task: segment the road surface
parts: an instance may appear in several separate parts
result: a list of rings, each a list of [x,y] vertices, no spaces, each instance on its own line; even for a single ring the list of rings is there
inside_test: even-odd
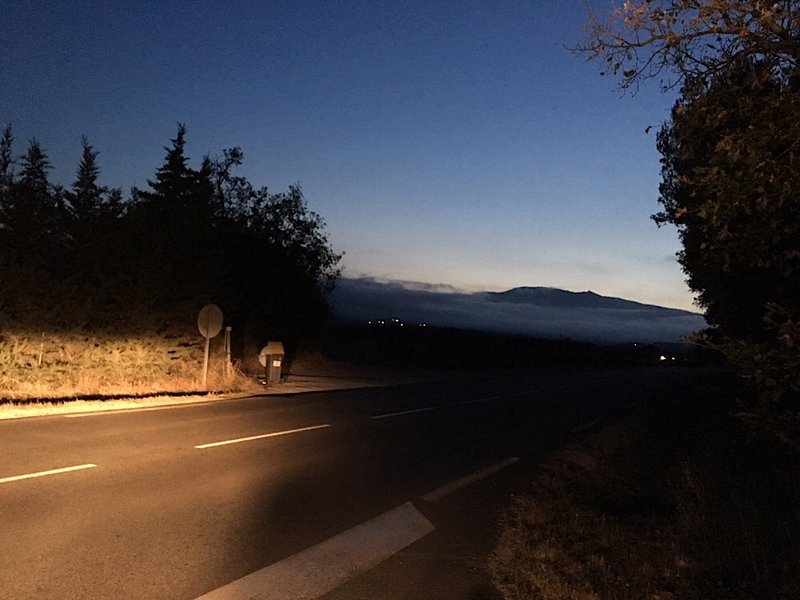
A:
[[[332,600],[349,598],[490,597],[492,591],[475,592],[487,578],[478,568],[448,589],[428,571],[432,560],[446,570],[449,558],[433,555],[459,544],[469,546],[470,531],[480,538],[481,551],[490,546],[495,512],[508,496],[503,473],[518,469],[565,441],[576,429],[660,396],[689,377],[657,369],[601,372],[550,372],[463,377],[453,381],[287,396],[262,396],[176,407],[0,421],[0,598],[39,598],[192,599],[223,589],[208,597],[235,597],[246,592],[230,585],[255,573],[289,579],[282,569],[307,570],[296,575],[303,579],[323,570],[297,562],[323,552],[344,553],[332,544],[350,544],[359,531],[382,531],[380,527],[419,528],[419,535],[399,543],[403,552],[377,566],[343,567],[347,575],[327,587],[307,588]],[[370,541],[354,543],[360,553],[372,552]],[[410,559],[428,553],[427,562]],[[396,517],[401,525],[386,525]]]

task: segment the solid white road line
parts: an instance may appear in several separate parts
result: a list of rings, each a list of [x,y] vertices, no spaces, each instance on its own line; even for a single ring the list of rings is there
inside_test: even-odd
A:
[[[203,449],[227,445],[268,438],[281,436],[308,431],[326,428],[330,427],[329,423],[312,426],[258,435],[203,444],[195,446],[196,449]]]
[[[486,402],[499,400],[501,398],[498,396],[493,396],[491,397],[486,397],[473,400],[465,401],[459,403],[462,405],[468,405]]]
[[[435,410],[441,408],[438,406],[434,406],[432,407],[428,407],[409,410],[397,412],[378,415],[372,416],[371,419],[381,419],[394,417],[398,416],[430,411]]]
[[[0,484],[27,479],[35,478],[58,474],[93,468],[97,466],[96,464],[82,464],[84,465],[79,465],[55,469],[20,475],[0,478]]]
[[[511,457],[502,461],[484,468],[474,473],[448,483],[420,497],[427,502],[434,502],[443,498],[468,485],[483,479],[519,461],[519,457]]]
[[[202,402],[196,402],[181,404],[173,404],[156,406],[139,408],[113,408],[60,415],[65,418],[80,418],[96,416],[107,416],[111,414],[127,414],[139,412],[144,412],[175,409],[191,406],[196,406],[202,403]]]
[[[360,573],[373,567],[434,530],[434,526],[409,502],[357,526],[306,550],[201,596],[198,600],[308,600],[322,596]]]

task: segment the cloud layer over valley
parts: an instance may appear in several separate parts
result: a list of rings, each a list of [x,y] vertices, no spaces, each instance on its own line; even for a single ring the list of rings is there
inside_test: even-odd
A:
[[[575,293],[552,288],[524,287],[502,292],[463,293],[396,282],[382,282],[367,278],[357,279],[341,278],[331,298],[335,318],[342,321],[357,322],[398,319],[409,325],[424,323],[433,326],[462,328],[552,338],[567,338],[603,343],[642,342],[676,342],[683,336],[707,327],[703,317],[698,314],[601,296],[590,292]]]

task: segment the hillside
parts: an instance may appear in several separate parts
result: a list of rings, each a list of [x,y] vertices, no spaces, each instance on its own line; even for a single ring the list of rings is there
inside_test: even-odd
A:
[[[386,283],[364,278],[360,279],[341,278],[330,299],[335,320],[342,322],[365,323],[370,321],[398,319],[409,324],[421,324],[560,339],[567,338],[606,344],[637,342],[644,343],[674,342],[706,326],[703,316],[686,311],[644,304],[619,298],[606,297],[592,292],[572,292],[553,288],[521,287],[502,292],[465,293],[414,288],[395,282]]]
[[[642,303],[615,297],[602,296],[591,291],[575,292],[549,287],[518,287],[504,292],[486,292],[488,299],[497,302],[506,302],[520,304],[528,304],[543,307],[549,307],[583,309],[639,310],[671,311],[682,314],[692,314],[680,310]]]

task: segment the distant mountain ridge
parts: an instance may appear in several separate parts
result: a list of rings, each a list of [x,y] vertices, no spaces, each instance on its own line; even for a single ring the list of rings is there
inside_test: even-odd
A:
[[[348,322],[362,322],[396,319],[409,324],[424,323],[434,326],[451,327],[554,338],[566,338],[604,343],[643,342],[674,342],[707,326],[702,315],[688,311],[646,304],[614,297],[606,297],[590,291],[576,292],[544,287],[520,287],[501,292],[468,292],[445,291],[407,282],[388,282],[365,278],[340,278],[330,299],[335,319]]]
[[[655,309],[669,311],[688,312],[656,305],[646,304],[620,298],[600,295],[591,291],[579,292],[574,292],[556,288],[522,286],[502,292],[486,292],[489,300],[495,302],[507,302],[519,304],[529,304],[544,307],[594,309],[635,310],[651,310]]]

